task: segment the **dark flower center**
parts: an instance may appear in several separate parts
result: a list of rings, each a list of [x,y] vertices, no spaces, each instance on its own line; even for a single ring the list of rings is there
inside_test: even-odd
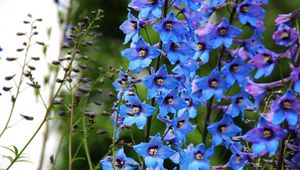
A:
[[[288,38],[289,40],[290,34],[287,30],[283,30],[280,35],[280,39],[287,40]]]
[[[221,27],[219,30],[219,34],[223,36],[227,34],[227,29],[225,27]]]
[[[124,163],[124,162],[119,159],[118,158],[115,162],[115,166],[119,168],[120,169],[123,167]]]
[[[289,109],[293,106],[292,105],[291,101],[287,100],[284,100],[281,104],[284,109]]]
[[[172,30],[173,26],[172,21],[167,21],[167,23],[166,21],[164,25],[166,30]]]
[[[149,148],[148,152],[150,156],[151,155],[152,156],[157,154],[158,152],[158,147],[156,146],[154,147]]]
[[[221,125],[218,127],[218,131],[222,133],[225,133],[227,129],[226,125]]]
[[[238,97],[235,102],[237,104],[242,104],[243,100],[243,97]]]
[[[162,86],[164,83],[164,79],[163,81],[162,77],[157,77],[159,78],[156,78],[155,82],[157,83],[155,84]]]
[[[249,7],[246,3],[244,6],[243,4],[240,8],[240,11],[243,13],[245,13],[249,11]]]
[[[173,97],[171,96],[166,98],[166,102],[168,105],[172,105],[174,102]]]
[[[178,121],[177,124],[177,128],[182,128],[184,125],[185,120],[180,120],[182,121]]]
[[[153,4],[157,1],[155,0],[148,0],[146,1],[150,4]]]
[[[272,135],[272,130],[270,129],[265,128],[263,132],[264,139],[265,138],[270,138]]]
[[[178,45],[175,43],[171,43],[171,49],[176,50],[180,48],[180,45]]]
[[[131,21],[131,26],[133,29],[137,29],[137,22],[135,21]]]
[[[204,43],[200,43],[200,41],[197,45],[198,50],[203,50],[207,47],[206,46]]]
[[[191,99],[187,98],[185,98],[186,104],[187,102],[188,107],[191,107],[193,103],[192,103]]]
[[[238,67],[239,69],[238,64],[233,64],[230,66],[230,70],[233,72],[238,72]]]
[[[146,50],[141,48],[138,54],[140,56],[138,57],[142,57],[146,56],[147,53]]]
[[[204,158],[201,152],[197,152],[195,155],[195,158],[198,160],[202,160]]]
[[[217,80],[216,79],[212,79],[209,84],[211,87],[216,88],[217,88],[219,84]]]
[[[237,163],[241,162],[242,159],[241,158],[239,154],[236,154],[237,158],[236,161]]]
[[[168,130],[168,133],[173,134],[174,134],[173,126],[172,128],[171,126]]]
[[[272,64],[273,62],[271,55],[267,54],[268,53],[263,53],[263,61],[269,63],[267,64]]]

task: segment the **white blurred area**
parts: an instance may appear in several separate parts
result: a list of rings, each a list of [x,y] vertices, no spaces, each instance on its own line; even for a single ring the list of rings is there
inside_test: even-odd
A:
[[[49,71],[46,63],[58,58],[62,31],[58,23],[57,5],[51,0],[0,0],[0,46],[4,49],[0,54],[0,92],[3,94],[0,97],[0,131],[2,131],[9,114],[11,108],[10,93],[2,90],[2,86],[14,86],[13,81],[9,82],[5,81],[3,77],[15,74],[20,75],[21,66],[14,62],[10,62],[6,61],[6,57],[18,57],[21,62],[24,57],[24,52],[16,52],[16,49],[22,47],[22,43],[27,40],[23,37],[16,36],[16,32],[29,32],[29,25],[23,24],[24,20],[28,19],[27,14],[31,14],[35,18],[42,18],[43,22],[37,23],[38,36],[33,40],[42,41],[49,45],[47,55],[43,56],[42,46],[35,45],[30,48],[29,57],[40,57],[41,61],[32,61],[30,65],[35,66],[36,70],[33,72],[35,79],[42,85],[45,76]],[[37,128],[43,118],[45,113],[45,109],[39,99],[34,96],[32,87],[22,86],[22,92],[18,98],[15,110],[9,126],[11,126],[0,139],[0,145],[8,147],[14,145],[21,150]],[[37,169],[42,145],[43,128],[24,152],[32,163],[23,162],[15,163],[11,170],[33,170]],[[55,154],[59,137],[55,132],[50,134],[48,141],[44,165],[42,169],[45,170],[50,169],[50,155]],[[0,146],[0,169],[5,169],[9,164],[9,160],[2,156],[7,155],[13,156],[13,154]],[[47,103],[49,90],[42,87],[41,92]],[[22,114],[34,117],[34,120],[28,121],[21,118],[20,114]],[[51,28],[52,32],[50,37],[47,36],[47,29]],[[17,75],[14,80],[18,81],[19,77]],[[12,90],[12,94],[15,94],[15,90]],[[28,80],[23,81],[28,83]]]

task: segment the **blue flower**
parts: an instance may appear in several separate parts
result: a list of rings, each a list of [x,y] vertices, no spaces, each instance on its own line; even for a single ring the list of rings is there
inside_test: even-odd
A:
[[[224,66],[223,67],[221,71],[225,76],[226,83],[230,86],[231,86],[237,81],[240,87],[243,86],[243,85],[245,81],[245,77],[249,76],[250,72],[252,71],[252,67],[248,64],[244,63],[238,55],[236,58],[235,58],[229,63]]]
[[[244,120],[244,111],[247,109],[254,109],[254,105],[253,104],[249,99],[249,94],[242,92],[242,93],[234,95],[231,100],[231,104],[230,108],[226,111],[226,114],[228,114],[233,117],[233,118],[238,116],[241,112],[242,114],[242,120]]]
[[[202,97],[204,100],[208,100],[212,97],[214,96],[217,100],[217,101],[221,101],[223,95],[223,91],[227,88],[227,85],[217,68],[212,71],[211,72],[208,77],[200,78],[196,83],[197,87],[202,90]]]
[[[152,98],[159,93],[161,92],[165,93],[164,92],[170,89],[174,89],[178,87],[179,83],[176,79],[168,75],[167,69],[165,65],[163,65],[157,72],[150,75],[144,78],[143,81],[144,85],[148,88],[148,92],[147,96],[148,98]]]
[[[196,51],[193,57],[193,59],[197,60],[199,58],[201,60],[202,64],[204,64],[208,62],[209,60],[209,54],[211,50],[211,45],[210,45],[208,40],[207,39],[209,38],[199,38],[197,35],[197,38],[196,43],[194,43],[192,44],[194,48],[195,52]]]
[[[138,33],[141,27],[140,25],[140,21],[136,18],[129,12],[128,15],[128,19],[124,21],[120,27],[118,28],[125,34],[126,34],[124,42],[124,44],[128,43],[132,38],[133,43],[137,41],[139,37]]]
[[[300,67],[296,68],[294,68],[290,75],[293,83],[294,83],[294,90],[298,93],[300,93]]]
[[[210,168],[210,163],[209,159],[212,155],[213,157],[213,152],[214,152],[212,148],[210,148],[206,150],[204,144],[200,144],[195,147],[195,149],[192,144],[188,146],[188,148],[181,153],[180,168],[180,169],[187,170],[209,170]]]
[[[163,48],[164,48],[167,54],[167,57],[171,64],[175,64],[178,60],[183,64],[186,64],[188,60],[188,57],[193,55],[194,53],[193,49],[188,45],[190,44],[180,41],[182,42],[176,43],[172,41],[167,42],[169,43],[163,44]]]
[[[168,146],[163,145],[163,143],[159,134],[155,135],[157,136],[152,137],[152,138],[149,143],[143,143],[136,145],[133,147],[136,152],[141,156],[144,157],[146,166],[148,168],[151,170],[158,169],[162,169],[164,168],[163,165],[164,160],[168,158],[174,154],[175,152],[173,149]]]
[[[180,63],[172,69],[172,72],[179,75],[184,75],[187,79],[191,78],[195,76],[196,72],[199,68],[199,63],[194,60],[190,58],[188,60],[187,58],[187,63],[184,64]]]
[[[210,0],[210,6],[214,6],[213,7],[220,4],[225,2],[225,0]]]
[[[221,144],[224,140],[225,142],[226,148],[231,142],[231,138],[239,133],[241,133],[241,129],[236,125],[234,123],[232,119],[229,115],[225,114],[221,120],[217,122],[213,123],[207,127],[208,131],[209,132],[211,133],[213,137],[212,140],[212,144],[213,146],[217,146]]]
[[[120,71],[119,74],[119,78],[117,79],[113,82],[113,86],[114,86],[116,91],[121,91],[125,89],[131,88],[134,84],[134,79],[132,79],[132,77],[122,71]]]
[[[210,43],[212,46],[212,48],[217,48],[221,46],[222,44],[226,47],[228,48],[230,47],[232,43],[234,38],[238,36],[242,33],[242,30],[234,26],[231,26],[226,18],[223,18],[221,22],[214,27],[211,33],[212,34],[211,37]]]
[[[286,93],[286,94],[279,98],[274,101],[271,106],[271,110],[274,112],[273,119],[272,123],[277,125],[281,123],[286,119],[289,125],[296,125],[298,122],[300,111],[300,100],[299,100],[295,97],[294,93],[290,88]]]
[[[148,104],[142,103],[141,103],[140,99],[136,96],[135,96],[128,98],[128,104],[124,105],[126,104],[120,106],[120,115],[124,118],[123,123],[126,126],[131,126],[135,123],[139,129],[143,129],[144,125],[145,126],[147,119],[147,117],[152,115],[157,110],[152,106]]]
[[[159,115],[159,117],[163,117],[167,115],[169,113],[177,113],[175,112],[186,107],[186,102],[179,96],[179,92],[178,89],[172,89],[174,90],[170,90],[165,94],[158,96],[157,95],[156,101],[159,106],[160,110]]]
[[[237,8],[237,12],[240,22],[243,24],[249,23],[252,27],[257,27],[257,20],[263,20],[264,16],[265,16],[265,12],[263,8],[261,8],[261,6],[253,1],[254,0],[246,0],[239,4],[238,4]]]
[[[123,147],[117,151],[116,152],[115,161],[114,163],[116,170],[134,170],[138,168],[139,166],[139,164],[133,159],[126,156],[124,152],[124,148]],[[110,156],[100,161],[100,162],[102,165],[103,170],[110,170],[114,169],[112,164],[113,158]]]
[[[255,155],[252,153],[244,152],[240,151],[242,150],[242,146],[239,141],[238,143],[232,143],[234,144],[230,145],[230,149],[232,153],[232,155],[228,163],[228,167],[232,168],[234,170],[239,170],[243,169],[243,168],[246,164],[254,159]]]
[[[142,37],[140,37],[136,43],[129,48],[126,49],[121,52],[123,56],[124,56],[130,61],[128,69],[131,70],[136,71],[134,72],[139,73],[142,68],[145,68],[149,66],[152,60],[153,59],[157,58],[160,54],[161,52],[158,48],[151,46],[150,46],[144,41]]]
[[[193,118],[195,118],[197,115],[197,109],[201,102],[201,100],[200,100],[195,96],[191,93],[191,91],[190,87],[186,87],[188,88],[184,90],[182,90],[181,94],[181,98],[182,98],[186,101],[187,105],[184,109],[179,110],[178,115],[179,116],[180,116],[186,112],[187,110],[189,114],[188,117]]]
[[[177,20],[177,19],[173,11],[167,15],[167,17],[153,25],[153,27],[154,31],[158,32],[160,36],[160,38],[163,42],[164,43],[168,43],[171,39],[174,43],[178,43],[180,40],[180,36],[187,32],[187,27],[181,21]]]
[[[243,137],[246,141],[253,143],[252,145],[252,149],[253,153],[258,154],[262,153],[265,149],[266,150],[268,151],[270,155],[274,155],[276,152],[278,148],[279,142],[284,139],[287,135],[288,134],[286,129],[280,128],[279,126],[273,125],[266,120],[265,118],[261,117],[259,120],[257,127],[248,131]]]
[[[149,19],[156,18],[160,18],[162,14],[162,7],[164,4],[164,0],[132,0],[129,4],[128,6],[131,7],[137,11],[139,11],[139,18],[144,20]]]

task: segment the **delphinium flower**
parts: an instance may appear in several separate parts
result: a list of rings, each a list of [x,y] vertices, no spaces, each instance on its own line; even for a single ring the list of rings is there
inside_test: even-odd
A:
[[[128,69],[131,70],[136,71],[134,72],[139,73],[142,68],[145,68],[149,66],[152,60],[153,59],[157,58],[160,54],[161,53],[159,49],[150,45],[146,43],[142,37],[140,37],[136,43],[129,48],[126,49],[121,52],[123,56],[130,60],[129,66]]]
[[[186,101],[187,105],[186,107],[178,111],[178,115],[180,116],[181,115],[187,111],[189,114],[188,116],[191,118],[195,118],[197,115],[197,109],[201,102],[201,100],[200,100],[195,96],[191,93],[191,87],[187,87],[187,89],[183,90],[182,90],[181,94],[181,98],[182,98]]]
[[[128,43],[131,39],[134,42],[138,41],[139,35],[138,33],[140,29],[141,28],[139,19],[138,19],[135,17],[129,12],[128,15],[128,19],[124,21],[120,27],[119,27],[121,31],[125,34],[126,34],[124,42],[124,44]]]
[[[212,135],[212,144],[213,146],[217,146],[221,144],[224,140],[227,148],[231,142],[231,138],[239,133],[241,133],[241,129],[236,125],[234,123],[230,115],[225,114],[221,120],[217,122],[215,122],[211,124],[207,127],[208,133],[209,131]]]
[[[120,116],[124,118],[123,123],[126,126],[131,126],[135,123],[138,128],[142,130],[145,125],[147,120],[147,117],[152,115],[156,110],[154,107],[148,104],[144,103],[143,104],[137,96],[133,96],[128,99],[128,104],[125,104],[121,105],[120,110]]]
[[[257,20],[263,20],[264,18],[265,12],[263,8],[258,4],[255,1],[251,0],[246,0],[237,5],[237,12],[239,19],[242,24],[246,24],[248,23],[253,27],[257,27]]]
[[[232,153],[232,154],[228,163],[228,167],[232,168],[234,170],[239,170],[243,169],[243,168],[248,162],[252,161],[255,157],[256,156],[252,153],[244,152],[242,151],[242,147],[243,147],[240,142],[237,142],[230,145],[230,149]]]
[[[286,119],[289,125],[296,125],[298,122],[300,111],[300,100],[297,99],[294,94],[292,90],[288,89],[290,90],[287,90],[286,94],[281,97],[277,99],[272,103],[271,108],[271,109],[273,113],[274,111],[273,120],[272,122],[277,125],[281,123]]]
[[[175,112],[186,107],[186,102],[179,96],[179,92],[178,89],[172,89],[174,90],[170,90],[166,93],[162,95],[160,95],[156,97],[156,101],[159,107],[159,117],[163,117],[167,115],[169,113],[177,113]]]
[[[244,86],[245,92],[249,93],[254,99],[255,100],[254,102],[255,110],[259,109],[260,104],[264,97],[265,97],[267,90],[265,86],[255,83],[248,78],[247,79]]]
[[[267,77],[268,76],[271,74],[279,58],[279,56],[275,53],[272,51],[266,49],[264,50],[263,50],[258,54],[253,57],[249,62],[250,64],[256,68],[257,68],[256,74],[255,74],[254,78],[258,79],[259,78],[264,75],[265,76]]]
[[[167,57],[171,64],[175,64],[178,60],[179,61],[183,64],[186,64],[188,60],[188,57],[193,55],[194,53],[193,49],[192,49],[188,43],[182,41],[177,43],[176,43],[171,40],[171,41],[167,42],[169,43],[163,44],[163,47],[167,54]]]
[[[289,46],[296,42],[298,40],[299,34],[295,29],[290,27],[290,26],[283,24],[281,24],[278,28],[276,32],[274,32],[272,37],[276,44],[279,45],[285,46]]]
[[[245,81],[245,77],[248,77],[251,71],[252,71],[252,67],[248,64],[244,63],[239,56],[236,56],[231,62],[223,66],[221,71],[225,76],[226,83],[230,86],[231,86],[236,82],[238,82],[239,86],[243,86],[243,85]]]
[[[150,143],[141,143],[133,147],[136,152],[145,159],[145,163],[146,167],[152,170],[157,169],[164,169],[163,163],[165,159],[166,159],[173,155],[175,152],[171,147],[163,145],[163,143],[159,134],[155,135],[157,136],[153,136],[149,142]]]
[[[211,45],[210,45],[208,40],[206,39],[208,38],[201,38],[197,36],[196,41],[196,42],[191,45],[193,46],[195,51],[196,51],[193,57],[194,60],[200,59],[202,63],[203,64],[207,63],[209,60],[209,56],[211,49]]]
[[[296,68],[295,67],[291,73],[291,77],[292,81],[294,84],[294,90],[298,93],[300,93],[300,67]]]
[[[293,14],[291,13],[287,13],[289,14],[279,14],[276,18],[274,23],[276,26],[280,26],[279,25],[287,23],[292,18]]]
[[[123,147],[117,151],[116,152],[115,160],[114,165],[116,169],[117,170],[134,170],[138,168],[139,166],[139,165],[135,160],[131,158],[126,156],[124,152],[124,148]],[[110,156],[107,157],[100,161],[102,165],[103,170],[109,170],[114,169],[113,166],[113,162],[112,164],[113,158]]]
[[[238,116],[241,113],[242,120],[244,120],[244,113],[246,109],[254,109],[254,106],[252,102],[250,101],[249,96],[250,95],[245,92],[241,92],[243,93],[235,94],[233,97],[232,95],[231,104],[226,113],[232,116],[233,118]]]
[[[182,151],[179,159],[180,165],[180,169],[193,170],[199,170],[197,169],[204,170],[209,170],[210,168],[210,163],[209,158],[214,155],[213,154],[214,152],[212,148],[210,148],[206,150],[204,144],[200,144],[195,147],[194,148],[193,144],[190,144],[186,149]]]
[[[185,33],[186,33],[188,29],[183,22],[178,20],[175,15],[173,11],[167,15],[167,17],[153,25],[153,27],[154,31],[158,32],[160,36],[160,38],[163,42],[164,43],[168,43],[171,39],[174,43],[178,43],[180,41],[180,37]]]
[[[231,26],[227,19],[226,18],[222,18],[221,22],[218,23],[213,29],[211,33],[211,38],[210,43],[212,46],[212,48],[217,48],[223,45],[228,48],[232,45],[233,41],[233,39],[240,35],[242,32],[242,30],[234,26]]]
[[[113,83],[113,85],[116,91],[121,91],[125,89],[131,88],[134,84],[134,82],[135,80],[130,76],[126,73],[125,73],[122,71],[120,71],[119,74],[118,80],[117,78]]]
[[[137,11],[139,11],[139,18],[144,20],[149,19],[156,18],[160,18],[162,14],[162,7],[164,4],[164,0],[133,0],[129,3],[128,7],[131,7]]]
[[[287,135],[288,134],[287,130],[280,127],[276,125],[273,125],[269,122],[263,117],[260,117],[257,127],[248,131],[243,137],[247,142],[249,142],[253,143],[252,145],[252,149],[253,153],[257,154],[261,154],[263,151],[267,151],[270,155],[274,155],[276,152],[278,148],[279,142],[284,139]]]
[[[148,92],[147,94],[148,98],[152,98],[157,94],[161,92],[163,93],[167,91],[169,89],[174,89],[178,87],[179,83],[176,79],[168,75],[167,69],[165,65],[164,65],[160,67],[160,68],[156,73],[152,73],[152,74],[148,76],[143,79],[143,84],[148,88]]]
[[[201,79],[197,80],[196,85],[198,88],[202,90],[202,97],[204,100],[208,100],[214,96],[217,100],[218,101],[220,101],[221,100],[223,95],[223,91],[227,89],[227,85],[225,81],[222,77],[220,71],[219,73],[218,69],[215,69],[211,71],[211,72],[207,77],[199,78]]]

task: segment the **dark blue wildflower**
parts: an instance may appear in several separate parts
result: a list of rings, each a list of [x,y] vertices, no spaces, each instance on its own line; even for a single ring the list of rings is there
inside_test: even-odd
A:
[[[286,93],[286,94],[279,98],[274,101],[271,106],[271,109],[274,113],[272,122],[277,125],[281,123],[286,119],[289,125],[296,125],[298,122],[300,111],[300,100],[297,99],[294,94],[292,90],[289,89]]]
[[[300,67],[296,68],[295,67],[291,73],[291,77],[292,81],[294,84],[294,90],[298,93],[300,93]]]
[[[133,43],[134,42],[138,41],[139,35],[138,33],[141,27],[140,25],[140,21],[136,18],[129,12],[128,15],[128,19],[124,21],[120,27],[119,27],[121,31],[125,34],[126,34],[124,42],[124,44],[128,43],[132,38]]]
[[[298,40],[299,34],[296,30],[287,25],[283,24],[281,24],[278,28],[276,32],[274,32],[272,37],[276,44],[278,45],[289,46],[293,44]]]
[[[252,27],[257,27],[257,20],[263,20],[265,13],[265,12],[261,6],[253,1],[254,0],[246,0],[239,4],[238,4],[237,8],[237,12],[240,22],[243,24],[249,23]]]
[[[242,114],[242,120],[244,120],[244,112],[246,109],[250,109],[252,110],[254,109],[254,105],[253,104],[250,100],[249,98],[249,94],[248,94],[244,92],[237,94],[233,96],[232,96],[230,108],[228,109],[226,113],[232,116],[233,118],[238,116],[241,112]]]
[[[187,63],[184,64],[180,63],[172,69],[172,72],[179,75],[183,75],[187,78],[191,78],[194,77],[195,74],[197,69],[199,68],[199,63],[196,61],[190,58],[188,60],[187,58]]]
[[[186,107],[186,102],[179,96],[179,92],[178,89],[172,89],[174,90],[169,90],[166,94],[160,95],[156,97],[156,101],[159,106],[160,111],[159,113],[159,117],[163,117],[165,116],[169,113],[177,113],[175,112]]]
[[[239,170],[243,169],[244,166],[249,162],[254,159],[255,155],[251,153],[241,151],[242,149],[242,144],[241,146],[240,142],[236,142],[238,143],[233,143],[230,147],[231,153],[232,151],[232,156],[231,156],[229,161],[228,163],[228,167],[232,168],[234,170]]]
[[[210,44],[212,45],[212,48],[217,48],[221,46],[222,44],[226,47],[229,48],[233,42],[233,39],[238,36],[242,33],[242,30],[234,26],[231,26],[226,18],[223,18],[220,23],[215,26],[212,31],[211,36]]]
[[[187,89],[183,90],[181,93],[181,98],[182,98],[186,101],[187,105],[184,109],[179,110],[178,115],[180,116],[186,112],[187,110],[189,114],[188,117],[193,118],[195,118],[197,115],[197,109],[201,102],[198,98],[191,93],[191,87],[187,87]]]
[[[180,36],[187,32],[187,28],[182,21],[177,20],[177,19],[173,11],[167,15],[167,17],[153,25],[153,29],[160,34],[160,39],[164,42],[162,43],[167,43],[172,40],[174,43],[178,43],[180,40]]]
[[[227,88],[227,85],[225,81],[222,77],[218,69],[217,68],[212,71],[211,72],[207,77],[201,78],[196,82],[197,87],[202,90],[202,97],[204,100],[208,100],[212,97],[214,96],[217,100],[217,101],[221,101],[223,95],[223,91]]]
[[[230,143],[231,143],[231,137],[235,136],[239,133],[241,133],[241,129],[236,125],[234,123],[230,115],[225,114],[221,120],[217,122],[213,123],[207,127],[208,131],[209,132],[211,133],[213,137],[212,140],[212,144],[213,146],[217,146],[221,144],[224,140],[227,148]]]
[[[163,44],[163,48],[164,48],[167,54],[167,57],[171,64],[175,64],[178,60],[183,64],[186,64],[188,60],[188,57],[193,55],[194,53],[193,49],[192,49],[188,43],[182,41],[178,43],[171,41],[167,42],[169,43]]]
[[[210,163],[209,158],[214,155],[213,154],[214,152],[212,148],[210,148],[206,150],[204,144],[200,144],[195,147],[191,144],[187,147],[188,148],[181,153],[180,165],[180,169],[189,170],[209,170],[210,168]]]
[[[287,134],[287,130],[280,127],[276,125],[273,125],[267,121],[263,116],[259,120],[257,127],[248,131],[243,137],[243,138],[248,142],[254,143],[252,145],[252,149],[253,153],[258,154],[262,153],[264,150],[268,151],[270,155],[274,155],[276,152],[278,148],[279,142],[285,138]]]
[[[117,151],[116,152],[114,165],[115,165],[116,170],[134,170],[138,168],[139,166],[139,164],[133,159],[126,156],[124,152],[124,148],[123,147]],[[102,165],[103,170],[110,170],[114,169],[113,166],[113,162],[112,164],[113,158],[110,156],[100,161]]]
[[[131,46],[131,48],[128,48],[124,50],[121,52],[123,56],[124,56],[130,61],[128,69],[131,70],[136,71],[134,72],[139,73],[142,68],[145,68],[149,66],[153,58],[154,59],[156,58],[160,55],[161,51],[157,48],[149,45],[144,41],[142,37],[140,37],[136,43]]]
[[[300,151],[298,151],[293,157],[291,160],[295,165],[295,168],[300,168]]]
[[[143,104],[137,96],[133,96],[128,99],[128,104],[121,105],[120,110],[120,115],[124,118],[123,123],[126,126],[133,126],[131,125],[135,123],[136,125],[139,129],[143,129],[144,125],[146,124],[147,118],[147,117],[152,115],[156,110],[154,107],[148,104],[144,103]]]
[[[115,82],[113,82],[113,86],[114,86],[116,91],[123,91],[124,89],[131,88],[134,84],[134,79],[132,79],[132,77],[122,71],[121,72],[120,70],[118,79],[115,80]]]
[[[143,143],[136,145],[133,147],[136,152],[141,156],[144,157],[145,161],[146,167],[152,170],[157,169],[164,169],[163,164],[164,160],[168,158],[174,154],[175,152],[173,149],[168,146],[163,145],[163,143],[159,134],[155,135],[157,136],[153,136],[149,143]]]
[[[199,38],[197,35],[197,38],[196,43],[194,43],[192,44],[194,48],[195,52],[196,51],[193,57],[194,60],[200,59],[202,63],[203,64],[207,63],[209,60],[209,54],[211,50],[211,45],[210,45],[208,40],[206,39],[208,38]]]
[[[245,77],[249,76],[250,72],[252,71],[252,67],[248,64],[244,63],[239,56],[238,56],[229,63],[224,66],[223,66],[221,71],[225,76],[226,83],[230,86],[231,86],[237,81],[240,87],[243,86],[243,85],[245,81]]]
[[[150,75],[143,79],[144,86],[145,85],[148,89],[148,98],[152,98],[157,94],[160,92],[164,92],[170,89],[174,89],[178,87],[179,83],[175,78],[169,76],[165,65],[163,65],[157,72]]]
[[[139,11],[139,18],[143,20],[155,18],[160,18],[162,15],[162,7],[164,4],[164,0],[132,0],[129,4],[128,6],[131,7],[137,11]]]

